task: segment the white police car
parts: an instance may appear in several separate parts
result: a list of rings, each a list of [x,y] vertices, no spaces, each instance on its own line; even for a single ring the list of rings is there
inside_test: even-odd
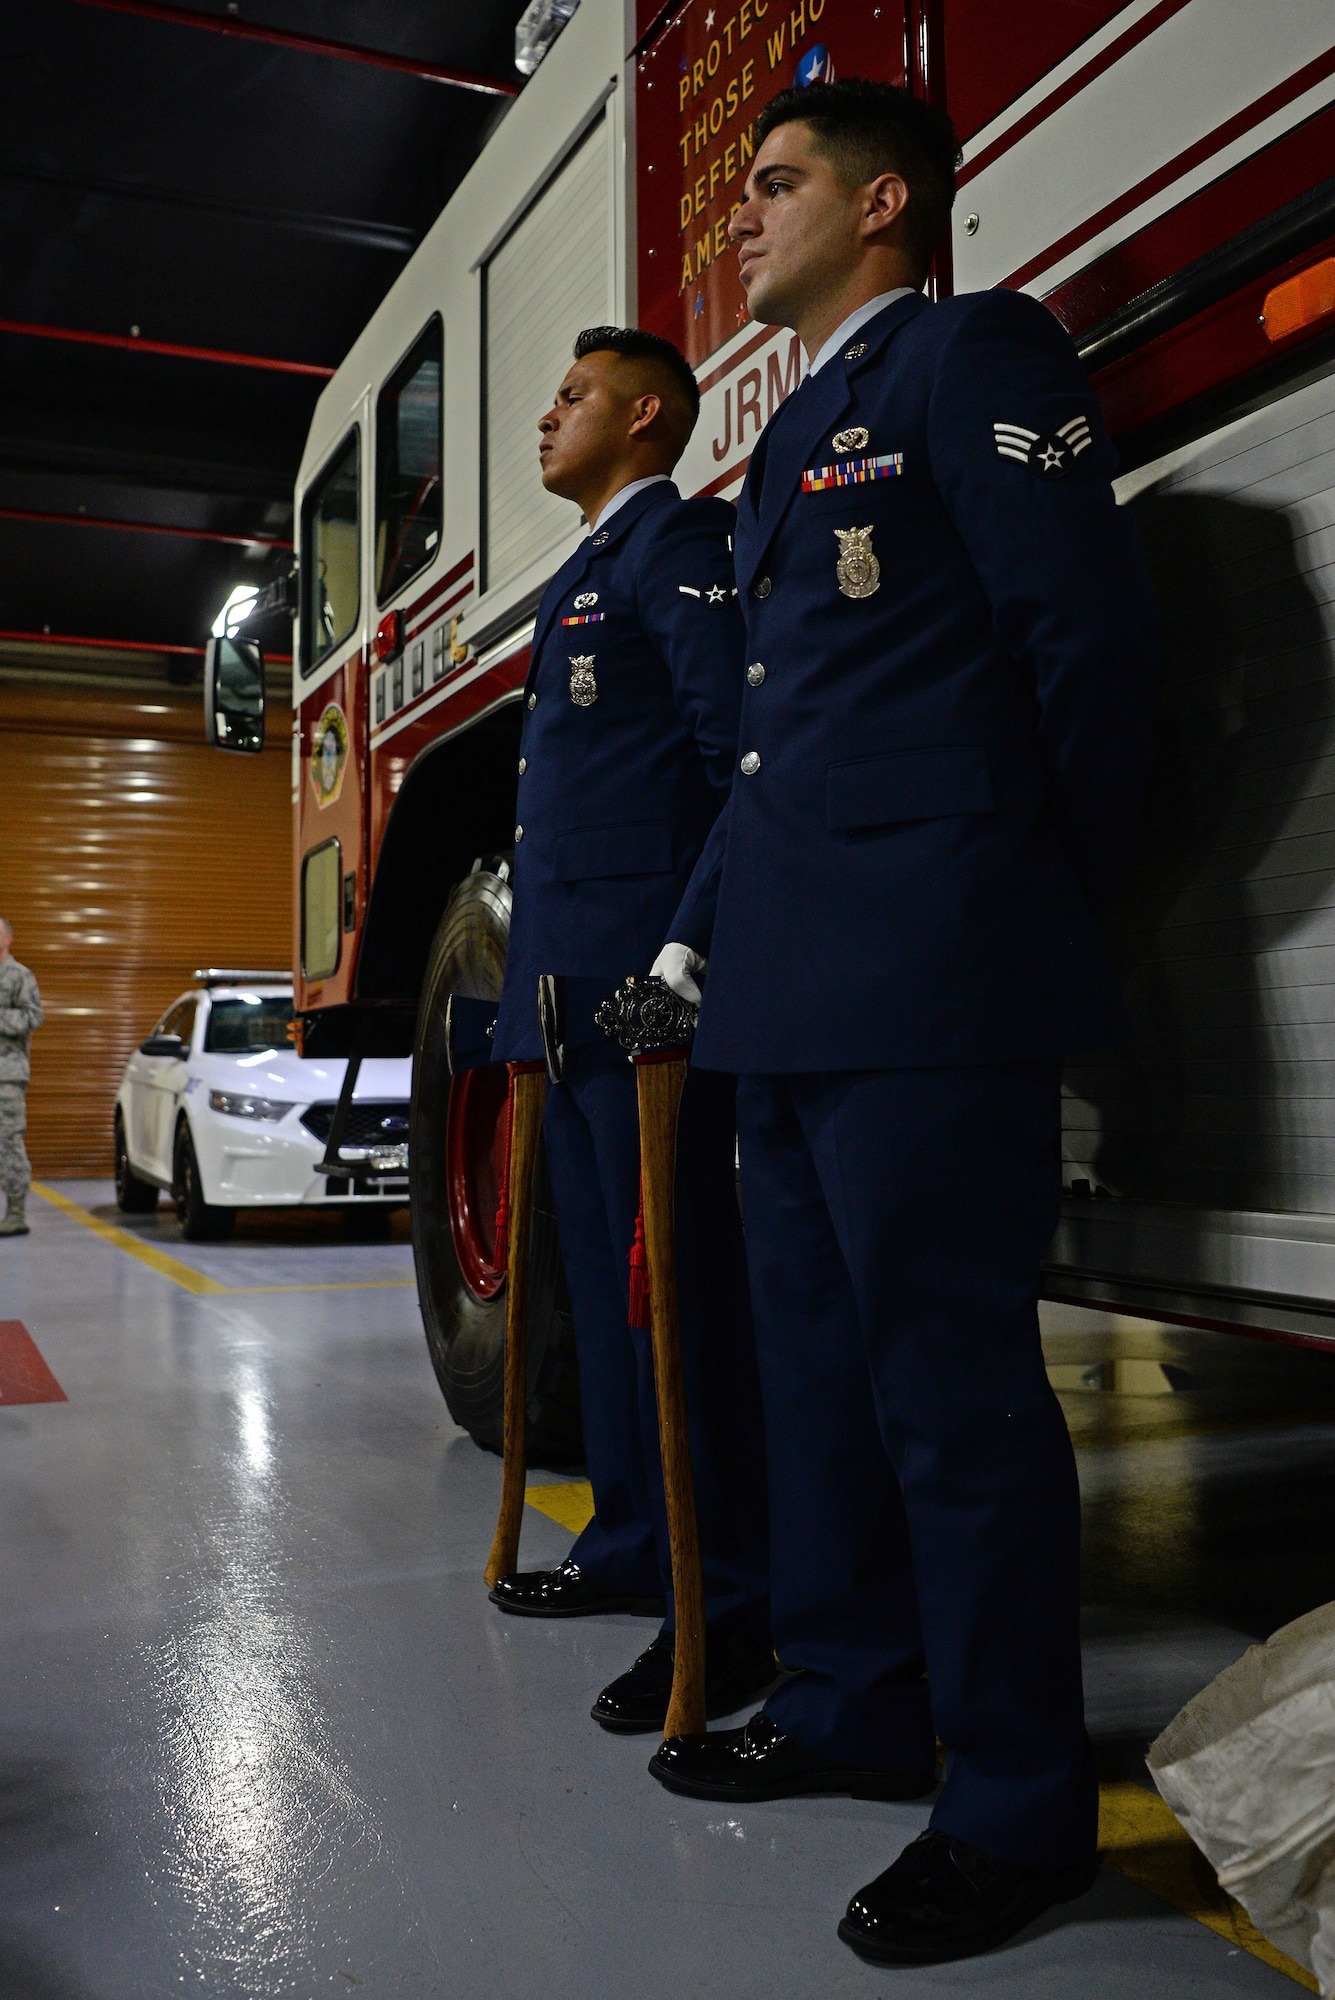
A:
[[[201,970],[193,986],[168,1009],[128,1062],[113,1112],[117,1204],[128,1214],[153,1210],[161,1189],[170,1192],[188,1240],[221,1240],[233,1231],[237,1208],[304,1205],[386,1210],[407,1201],[407,1148],[411,1058],[363,1060],[343,1124],[335,1170],[321,1172],[347,1067],[345,1059],[305,1059],[288,1040],[294,1016],[291,978],[281,973]]]

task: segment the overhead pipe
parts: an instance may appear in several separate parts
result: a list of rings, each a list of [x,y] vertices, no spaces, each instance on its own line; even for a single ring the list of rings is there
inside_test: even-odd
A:
[[[301,52],[312,53],[379,68],[491,96],[515,97],[521,87],[516,83],[468,71],[247,21],[234,14],[204,14],[195,10],[167,4],[167,0],[77,0],[81,4],[171,24],[191,27]]]
[[[336,371],[330,366],[148,339],[135,334],[122,335],[0,318],[0,333],[61,341],[253,369],[330,379]],[[102,0],[80,0],[80,4],[102,4]]]
[[[5,629],[0,629],[0,642],[28,643],[40,646],[63,646],[90,649],[115,650],[148,655],[182,655],[202,658],[206,650],[203,646],[168,643],[130,641],[96,637]],[[265,660],[280,664],[291,664],[291,655],[265,651]]]
[[[0,519],[56,525],[73,525],[192,539],[242,546],[258,546],[290,550],[294,544],[288,539],[257,534],[232,533],[148,522],[4,507],[0,507]]]

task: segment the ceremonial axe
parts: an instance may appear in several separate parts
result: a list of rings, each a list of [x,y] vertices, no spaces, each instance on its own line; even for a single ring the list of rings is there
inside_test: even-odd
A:
[[[484,1576],[489,1589],[517,1568],[526,1479],[527,1331],[529,1264],[533,1186],[545,1106],[547,1074],[559,1082],[561,1053],[548,1032],[553,982],[545,977],[539,984],[539,1005],[547,1059],[509,1063],[504,1164],[496,1224],[496,1261],[506,1272],[502,1491],[496,1532]]]
[[[663,1478],[669,1534],[676,1624],[673,1679],[664,1738],[705,1732],[705,1604],[682,1367],[676,1276],[674,1206],[678,1118],[696,1012],[655,975],[641,980],[631,976],[598,1008],[594,1022],[626,1051],[636,1070],[640,1127],[642,1220]],[[641,1323],[632,1297],[632,1324]]]

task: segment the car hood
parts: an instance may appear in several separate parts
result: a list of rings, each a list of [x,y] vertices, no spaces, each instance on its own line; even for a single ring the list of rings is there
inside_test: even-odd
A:
[[[344,1059],[308,1060],[292,1052],[258,1052],[245,1056],[202,1054],[191,1060],[190,1069],[206,1087],[306,1104],[338,1098],[347,1068]],[[362,1062],[354,1092],[354,1100],[407,1100],[411,1093],[411,1057],[393,1059],[369,1058]]]

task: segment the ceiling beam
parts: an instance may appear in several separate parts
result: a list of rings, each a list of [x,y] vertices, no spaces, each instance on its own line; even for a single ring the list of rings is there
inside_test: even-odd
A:
[[[136,334],[120,335],[46,324],[0,318],[0,334],[67,342],[216,364],[330,379],[336,371],[331,366],[144,338]],[[84,0],[84,4],[94,4],[94,0]]]
[[[283,229],[312,238],[403,256],[410,255],[420,240],[418,231],[396,225],[311,212],[259,207],[191,191],[173,190],[116,178],[76,174],[9,159],[0,159],[0,179],[38,184],[101,197],[141,202],[232,217],[246,222]]]
[[[86,527],[182,538],[251,547],[264,547],[290,550],[294,546],[290,539],[259,534],[230,533],[213,530],[139,521],[15,508],[0,506],[0,519],[53,525]]]
[[[517,83],[477,73],[251,22],[232,14],[211,15],[157,0],[75,0],[80,4],[179,26],[186,26],[301,52],[322,55],[395,72],[496,97],[515,97],[521,88]]]
[[[150,655],[203,657],[205,650],[204,646],[169,643],[133,641],[78,635],[54,634],[47,630],[41,632],[0,629],[0,642],[31,644],[37,646],[119,651]],[[291,664],[291,656],[266,651],[265,660],[283,664]]]
[[[210,500],[225,499],[282,505],[290,510],[302,439],[295,439],[288,463],[242,462],[216,454],[216,440],[204,437],[194,446],[183,440],[183,448],[175,451],[31,432],[4,425],[5,412],[0,408],[0,473],[40,474],[71,481],[194,494]]]

